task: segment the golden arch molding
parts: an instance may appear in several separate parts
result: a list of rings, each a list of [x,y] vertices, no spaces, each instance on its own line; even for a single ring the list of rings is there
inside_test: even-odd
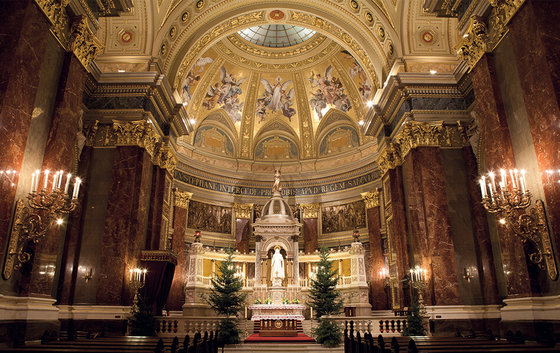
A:
[[[197,58],[219,40],[244,28],[268,23],[266,16],[268,10],[259,10],[233,17],[223,21],[208,30],[188,48],[185,55],[180,55],[181,49],[186,47],[183,43],[182,48],[176,49],[179,39],[174,43],[174,47],[169,51],[174,54],[176,60],[181,60],[175,75],[171,72],[170,76],[174,77],[173,87],[177,89],[183,81]],[[375,88],[379,88],[380,82],[373,62],[370,58],[372,54],[363,49],[363,45],[354,39],[352,35],[337,25],[322,18],[305,12],[290,10],[286,23],[303,26],[325,35],[349,50],[363,67],[371,82],[375,83]],[[365,40],[369,47],[376,48],[373,57],[379,58],[379,61],[383,67],[378,71],[381,72],[389,66],[389,61],[376,37],[372,33],[370,41]],[[171,62],[172,53],[165,62],[165,66],[172,66],[168,70],[173,71],[173,66]],[[183,30],[180,36],[184,36],[184,33],[195,30],[189,26]]]

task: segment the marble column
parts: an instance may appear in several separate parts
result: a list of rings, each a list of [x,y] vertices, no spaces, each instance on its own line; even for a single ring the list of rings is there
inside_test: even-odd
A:
[[[304,253],[311,253],[315,252],[318,248],[318,221],[320,206],[318,203],[313,203],[309,204],[301,204],[300,207],[302,211],[302,218],[304,241]]]
[[[116,148],[114,157],[111,190],[109,196],[101,250],[99,251],[101,259],[101,265],[98,272],[98,284],[96,296],[96,303],[102,305],[127,305],[131,301],[128,283],[128,270],[137,266],[140,254],[146,243],[146,237],[153,166],[147,153],[143,148],[132,146],[120,146]]]
[[[385,212],[387,231],[387,237],[389,244],[389,258],[390,264],[391,286],[393,292],[399,296],[392,298],[393,306],[397,306],[402,307],[411,303],[405,303],[405,299],[408,295],[408,291],[404,289],[401,281],[406,277],[410,268],[408,252],[407,229],[407,222],[406,218],[404,197],[402,167],[398,167],[391,169],[383,176],[383,191],[385,199],[386,212]],[[391,264],[396,262],[396,272]]]
[[[560,249],[560,106],[560,39],[557,35],[560,31],[560,2],[552,0],[528,0],[519,10],[508,26],[514,53],[528,120],[530,127],[530,135],[528,139],[532,139],[536,156],[546,203],[551,230],[555,237],[556,249]]]
[[[47,169],[53,171],[62,170],[66,172],[72,171],[74,163],[77,163],[77,134],[80,130],[80,110],[87,72],[72,53],[67,53],[65,59],[53,114],[44,153],[42,169]],[[65,232],[65,226],[53,226],[40,241],[36,247],[32,262],[29,267],[29,288],[20,287],[20,294],[26,294],[53,295],[54,273],[57,263],[60,239]]]
[[[463,155],[467,177],[467,186],[469,194],[469,202],[471,213],[477,258],[477,268],[485,304],[499,304],[500,300],[498,290],[493,251],[487,219],[486,211],[481,202],[481,197],[479,185],[477,184],[478,174],[477,163],[471,147],[463,147]]]
[[[0,141],[2,141],[2,153],[0,153],[0,169],[13,169],[21,173],[23,158],[39,83],[42,65],[44,61],[47,40],[50,35],[48,22],[33,1],[23,0],[19,1],[0,2],[0,11],[3,15],[0,24],[0,37],[2,41],[0,48]],[[4,258],[4,253],[16,195],[16,188],[2,181],[0,185],[0,192],[2,196],[0,200],[0,258]]]
[[[170,190],[172,179],[169,171],[158,166],[154,166],[152,181],[151,198],[148,226],[148,234],[147,249],[152,250],[164,250],[171,244],[167,244],[169,224],[170,194],[171,196]]]
[[[253,213],[253,204],[249,204],[235,203],[234,206],[235,228],[235,233],[236,249],[241,253],[249,253],[249,243],[251,231],[250,226],[251,221]]]
[[[381,235],[380,208],[380,194],[378,188],[373,191],[361,194],[365,202],[368,229],[369,249],[369,262],[370,276],[369,280],[371,288],[370,293],[372,306],[373,310],[384,310],[388,309],[387,304],[387,293],[384,287],[384,279],[379,274],[386,266],[383,252],[383,248]]]
[[[188,212],[188,208],[189,202],[192,197],[192,193],[187,192],[175,189],[174,192],[174,206],[172,250],[177,254],[177,263],[169,295],[166,304],[166,308],[171,311],[181,310],[185,300],[185,294],[184,290],[187,277],[188,266],[185,242],[185,235]]]
[[[471,71],[471,78],[476,99],[476,108],[483,152],[484,169],[489,171],[501,168],[515,168],[515,160],[503,100],[497,79],[494,60],[491,55],[485,54]],[[503,265],[507,291],[509,297],[531,296],[529,272],[526,263],[526,257],[523,245],[519,239],[508,232],[505,227],[496,226],[500,242],[501,254]]]
[[[455,258],[449,209],[446,193],[446,186],[442,163],[438,147],[419,147],[409,152],[403,165],[403,172],[407,193],[406,197],[411,246],[410,247],[414,257],[413,265],[417,265],[427,270],[429,282],[424,296],[426,305],[457,305],[461,304]]]

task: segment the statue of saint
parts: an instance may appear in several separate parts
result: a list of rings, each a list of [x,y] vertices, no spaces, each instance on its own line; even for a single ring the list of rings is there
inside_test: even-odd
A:
[[[271,280],[273,286],[282,286],[282,281],[285,277],[284,264],[284,260],[279,247],[276,247],[274,255],[272,256],[271,269]]]
[[[282,189],[280,182],[280,177],[281,175],[280,170],[275,170],[274,179],[274,183],[272,189],[272,193],[278,192],[281,193]]]

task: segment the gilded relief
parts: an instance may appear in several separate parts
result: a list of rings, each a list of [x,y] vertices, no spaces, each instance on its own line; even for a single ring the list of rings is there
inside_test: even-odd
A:
[[[220,233],[231,234],[232,230],[232,225],[231,221],[232,217],[232,209],[228,207],[217,206],[191,200],[189,203],[187,227],[193,229],[197,229],[203,231],[207,231]]]
[[[194,142],[194,146],[195,146],[213,153],[225,155],[229,157],[233,157],[234,153],[234,149],[233,144],[229,136],[220,129],[216,127],[206,126],[202,126],[197,132],[195,136]]]
[[[191,100],[194,91],[204,72],[206,66],[214,61],[213,57],[206,56],[198,59],[193,67],[189,72],[186,77],[182,85],[182,97],[184,105],[188,105]]]
[[[284,137],[280,136],[273,136],[264,139],[258,143],[255,149],[255,159],[264,160],[290,160],[298,158],[298,148],[294,142]]]
[[[321,120],[324,114],[328,111],[329,107],[333,107],[342,111],[347,112],[352,108],[350,100],[346,94],[341,80],[333,75],[333,68],[330,64],[326,69],[324,74],[312,72],[312,76],[308,79],[311,85],[310,99],[309,102],[313,111],[318,119]]]
[[[344,205],[323,207],[322,210],[322,233],[331,233],[345,231],[350,231],[357,227],[361,228],[366,226],[365,211],[365,203],[361,200],[350,203]]]
[[[240,97],[243,92],[241,86],[246,79],[246,77],[242,77],[238,78],[235,74],[229,73],[223,65],[220,70],[219,82],[216,82],[209,87],[202,104],[207,110],[211,110],[215,108],[221,108],[225,110],[234,123],[240,122],[242,117],[243,102],[241,102]]]
[[[359,145],[359,141],[357,133],[352,127],[347,126],[343,126],[332,130],[323,138],[320,144],[319,149],[319,156],[323,156],[340,153],[347,151]]]
[[[258,123],[264,122],[266,117],[275,113],[279,113],[291,122],[292,116],[296,114],[296,110],[293,108],[295,91],[291,80],[284,81],[280,76],[278,76],[271,82],[264,78],[261,78],[261,83],[264,88],[261,98],[257,99],[256,115],[258,118]]]
[[[349,74],[352,80],[356,86],[362,99],[364,102],[368,101],[371,95],[372,91],[372,85],[367,76],[365,72],[356,59],[346,50],[342,50],[338,56],[340,60],[348,69]]]

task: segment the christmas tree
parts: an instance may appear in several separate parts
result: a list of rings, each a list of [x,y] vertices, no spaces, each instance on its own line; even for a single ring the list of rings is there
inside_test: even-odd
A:
[[[234,344],[240,342],[240,330],[238,326],[237,316],[241,309],[247,295],[241,292],[243,285],[242,279],[236,276],[236,272],[233,260],[233,253],[228,250],[228,258],[219,265],[219,272],[211,280],[212,286],[210,294],[207,300],[209,304],[216,312],[219,316],[226,316],[220,322],[218,326],[218,331],[222,342],[226,344]]]
[[[138,295],[138,302],[137,306],[133,312],[132,316],[129,320],[130,327],[130,335],[135,336],[154,336],[156,327],[156,321],[153,314],[151,306],[147,304],[142,295]]]
[[[403,331],[403,336],[424,336],[426,333],[423,323],[423,319],[419,304],[417,298],[415,297],[410,308],[409,312],[407,316],[407,325]]]
[[[316,278],[312,280],[309,297],[308,305],[312,307],[316,314],[316,316],[319,320],[319,326],[313,330],[317,342],[327,347],[335,347],[340,344],[342,335],[341,329],[333,319],[328,316],[337,314],[341,311],[342,303],[340,296],[336,288],[338,282],[339,274],[332,267],[333,262],[329,260],[328,248],[322,248]]]

